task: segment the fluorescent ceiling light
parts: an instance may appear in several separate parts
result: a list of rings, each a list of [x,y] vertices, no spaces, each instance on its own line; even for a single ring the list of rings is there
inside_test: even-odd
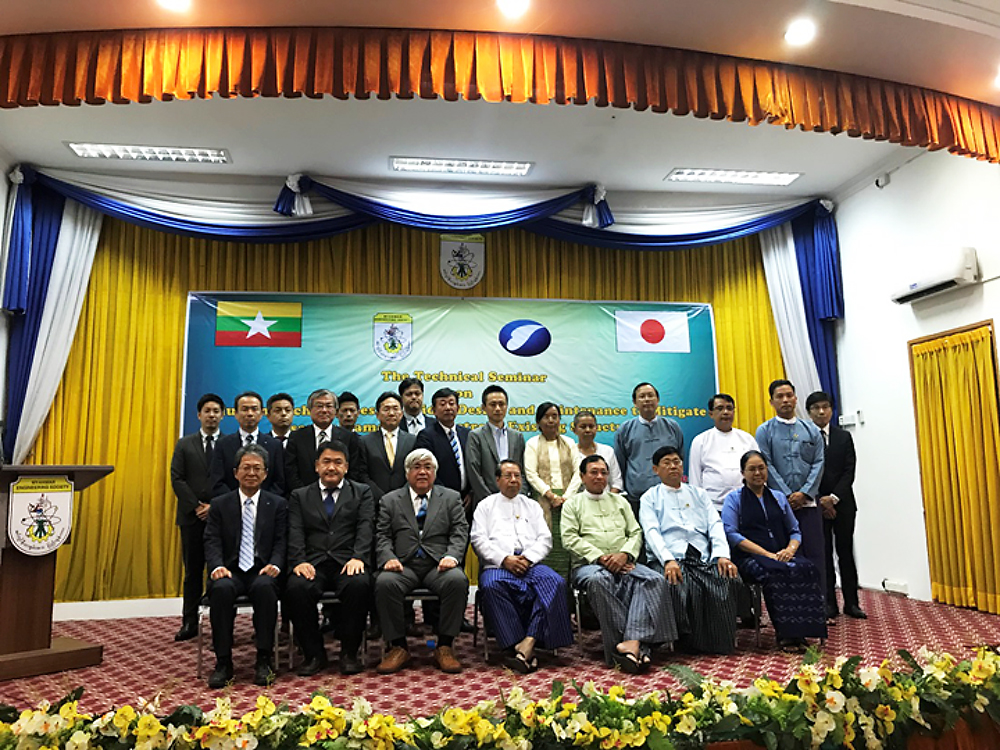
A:
[[[530,4],[530,0],[497,0],[497,4],[502,14],[509,19],[515,19],[521,17],[527,10]]]
[[[481,175],[523,177],[529,173],[533,166],[533,162],[502,161],[461,159],[410,157],[392,156],[390,160],[390,165],[393,171]]]
[[[178,147],[83,143],[74,143],[70,142],[66,144],[78,157],[146,161],[221,164],[230,163],[230,157],[225,149],[194,147]]]
[[[800,177],[801,173],[765,172],[757,171],[686,168],[676,168],[667,175],[664,180],[682,182],[719,183],[766,186],[787,186]]]
[[[177,12],[186,12],[190,10],[192,4],[191,0],[157,0],[157,4],[168,11]]]
[[[790,24],[787,29],[784,37],[786,42],[793,46],[803,46],[808,44],[813,41],[816,33],[816,27],[814,22],[808,19],[797,19]]]

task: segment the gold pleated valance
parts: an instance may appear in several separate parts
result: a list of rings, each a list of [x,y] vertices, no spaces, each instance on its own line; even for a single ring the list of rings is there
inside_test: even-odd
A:
[[[34,105],[126,103],[214,96],[319,97],[439,98],[565,104],[585,102],[707,118],[777,124],[948,151],[992,162],[1000,161],[1000,108],[914,86],[789,65],[636,44],[500,33],[352,28],[213,28],[60,33],[0,37],[0,109]]]

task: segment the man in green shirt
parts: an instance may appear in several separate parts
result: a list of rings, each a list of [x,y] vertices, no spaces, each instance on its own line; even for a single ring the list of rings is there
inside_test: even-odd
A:
[[[572,584],[577,590],[585,592],[600,622],[606,663],[618,665],[624,672],[637,673],[649,669],[651,648],[655,645],[676,640],[677,631],[665,579],[660,573],[635,562],[642,545],[641,529],[627,501],[607,489],[609,470],[603,458],[596,454],[584,458],[580,467],[584,490],[570,497],[563,506],[561,534],[564,545],[573,558]]]

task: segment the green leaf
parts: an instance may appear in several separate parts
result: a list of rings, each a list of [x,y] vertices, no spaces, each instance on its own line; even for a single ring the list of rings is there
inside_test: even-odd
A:
[[[700,689],[701,684],[706,680],[703,675],[686,665],[678,664],[669,664],[664,669],[673,676],[685,687],[693,692]]]
[[[840,673],[842,679],[847,679],[855,674],[857,669],[862,662],[862,656],[855,656],[848,659],[841,668]]]
[[[674,750],[675,746],[660,730],[652,729],[646,740],[646,747],[649,750]]]
[[[550,700],[557,701],[564,695],[565,686],[563,682],[559,680],[553,680],[550,696]]]
[[[911,667],[916,676],[923,675],[923,669],[910,652],[905,649],[898,649],[896,653],[907,665]]]
[[[0,722],[11,724],[15,722],[19,718],[20,712],[14,707],[7,704],[0,703]]]
[[[50,708],[50,713],[57,714],[62,707],[67,704],[79,700],[82,696],[84,692],[84,688],[82,686],[78,686]]]
[[[197,726],[201,724],[203,720],[203,712],[198,706],[188,705],[184,705],[176,707],[173,712],[160,721],[165,725],[173,724],[175,726],[187,725],[188,726]]]
[[[822,657],[822,652],[814,645],[810,645],[803,656],[803,664],[810,665],[818,663]]]
[[[715,723],[711,728],[713,735],[725,735],[734,732],[741,727],[740,717],[736,714],[727,714]]]

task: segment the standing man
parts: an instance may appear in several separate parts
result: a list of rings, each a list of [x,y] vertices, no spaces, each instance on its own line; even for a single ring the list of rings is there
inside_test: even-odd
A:
[[[198,432],[180,438],[175,446],[170,469],[172,487],[177,499],[176,523],[180,531],[184,569],[183,590],[182,625],[174,637],[175,642],[189,640],[197,635],[198,606],[203,595],[205,570],[204,535],[209,509],[209,503],[214,495],[210,474],[210,466],[219,434],[218,427],[225,411],[222,398],[211,392],[199,398],[197,415],[201,426]]]
[[[375,597],[382,629],[388,648],[377,670],[381,674],[393,673],[403,668],[411,660],[407,646],[404,610],[405,596],[415,588],[425,586],[438,595],[440,605],[434,661],[441,670],[448,673],[459,673],[463,669],[452,649],[454,638],[459,634],[468,597],[468,581],[461,565],[468,543],[468,525],[458,493],[435,483],[437,460],[431,451],[418,448],[406,456],[407,486],[387,494],[382,498],[377,529],[377,563],[380,571],[376,580]]]
[[[649,489],[660,482],[653,470],[652,455],[661,446],[670,445],[683,452],[683,434],[679,425],[675,420],[657,414],[659,406],[659,392],[651,383],[643,382],[634,387],[632,394],[632,401],[638,411],[638,416],[623,423],[615,434],[614,448],[618,463],[624,474],[624,488],[634,513],[638,511],[639,499]]]
[[[816,391],[807,398],[806,406],[811,419],[821,432],[825,445],[825,459],[824,470],[819,487],[819,503],[823,514],[826,563],[826,610],[828,619],[839,614],[835,591],[834,548],[839,564],[840,578],[845,614],[855,619],[867,619],[867,615],[859,606],[857,569],[854,556],[853,541],[857,509],[853,488],[856,464],[856,454],[851,433],[831,423],[833,412],[833,400],[826,392]]]
[[[415,377],[406,377],[400,384],[398,389],[402,402],[404,413],[400,428],[407,432],[415,435],[434,422],[434,418],[425,415],[423,409],[423,399],[424,389],[422,381]]]
[[[402,488],[406,483],[405,458],[414,447],[416,436],[401,430],[400,423],[403,413],[400,399],[394,392],[384,392],[376,399],[376,414],[379,424],[379,430],[362,435],[361,442],[365,455],[368,472],[368,484],[371,489],[377,506],[383,495],[391,491]]]
[[[285,467],[288,487],[290,491],[313,484],[318,480],[315,468],[319,445],[334,440],[342,442],[348,449],[349,471],[348,478],[357,482],[365,482],[367,478],[367,467],[358,435],[332,423],[338,408],[337,396],[329,389],[319,389],[312,392],[306,401],[312,424],[293,431],[286,444]]]
[[[449,388],[441,388],[432,395],[432,407],[435,419],[417,437],[415,447],[430,450],[437,460],[436,478],[435,483],[453,490],[460,495],[468,517],[471,518],[471,504],[470,483],[467,456],[467,443],[470,430],[466,427],[454,425],[459,407],[459,398],[457,393]]]
[[[360,410],[358,397],[350,391],[344,391],[339,398],[339,405],[337,413],[338,421],[341,427],[350,432],[354,431]]]
[[[758,450],[757,440],[748,433],[733,427],[735,412],[735,402],[731,395],[720,393],[709,399],[709,414],[716,426],[696,436],[691,443],[688,465],[688,481],[692,486],[704,489],[720,514],[726,494],[742,486],[742,474],[740,468],[740,459],[749,450]]]
[[[259,431],[258,427],[263,414],[264,402],[259,393],[247,391],[236,396],[234,402],[235,414],[239,427],[238,432],[219,438],[213,453],[211,468],[211,478],[215,495],[219,495],[236,490],[239,485],[235,477],[236,454],[241,447],[257,444],[266,450],[270,469],[262,486],[263,490],[284,496],[285,486],[283,466],[284,456],[281,444],[274,438]]]
[[[283,449],[290,434],[294,413],[294,401],[291,395],[283,392],[279,392],[271,396],[267,401],[267,410],[266,415],[271,427],[270,435],[279,441]]]
[[[285,563],[286,548],[287,508],[284,498],[260,489],[267,474],[269,454],[261,445],[251,444],[238,450],[234,475],[239,489],[214,499],[210,507],[205,537],[206,556],[211,579],[208,592],[216,666],[208,681],[209,688],[220,689],[233,679],[232,645],[237,596],[248,595],[253,605],[253,620],[257,652],[253,683],[264,686],[274,682],[273,654],[279,595],[279,576]]]
[[[497,468],[502,461],[512,461],[520,467],[524,465],[525,441],[522,432],[507,426],[505,418],[508,408],[508,395],[500,385],[490,385],[482,392],[482,405],[489,421],[471,431],[468,438],[468,464],[474,507],[485,498],[499,491],[496,476]]]
[[[317,616],[317,602],[324,591],[334,591],[341,604],[336,630],[341,642],[340,671],[344,674],[355,674],[364,670],[358,653],[370,604],[372,587],[370,574],[374,507],[371,491],[368,486],[345,478],[349,470],[347,447],[339,441],[327,441],[319,446],[315,469],[319,481],[293,491],[289,501],[289,565],[293,567],[286,594],[286,604],[306,660],[297,672],[299,676],[313,676],[326,667],[327,657]]]
[[[767,464],[768,486],[785,494],[796,516],[802,537],[800,551],[819,571],[821,590],[826,591],[826,560],[822,513],[818,505],[820,480],[824,469],[824,448],[822,436],[817,426],[796,416],[797,397],[793,384],[786,379],[778,379],[769,384],[770,401],[776,416],[757,427],[756,439]]]

